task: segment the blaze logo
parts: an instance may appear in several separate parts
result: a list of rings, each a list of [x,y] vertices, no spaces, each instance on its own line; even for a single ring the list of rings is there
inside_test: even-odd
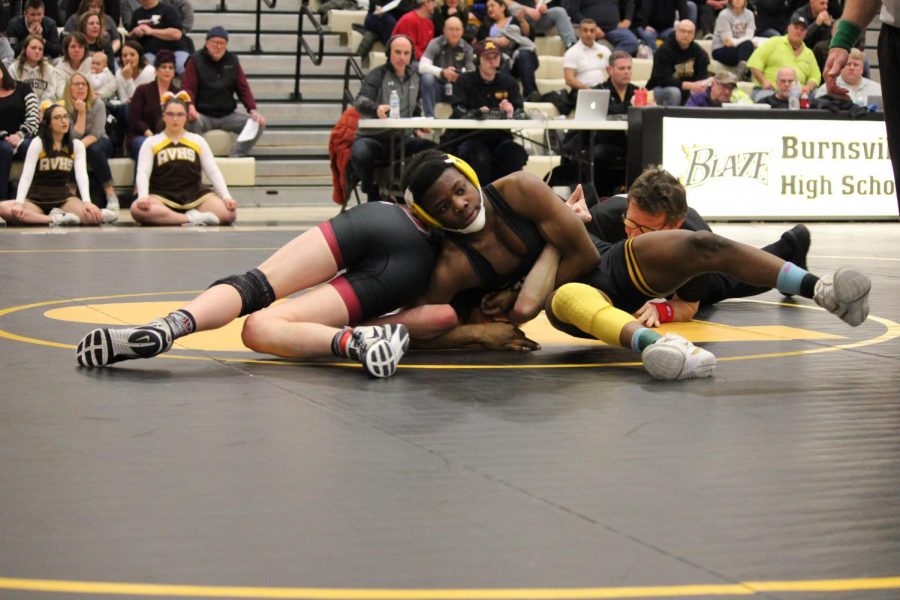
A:
[[[719,155],[713,147],[705,146],[681,146],[689,164],[687,175],[682,181],[686,188],[701,186],[709,180],[728,177],[751,179],[763,185],[767,185],[768,175],[768,152],[744,152],[726,155]]]

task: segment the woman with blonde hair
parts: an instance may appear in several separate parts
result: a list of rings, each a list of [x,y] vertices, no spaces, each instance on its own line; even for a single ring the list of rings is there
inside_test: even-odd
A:
[[[186,126],[190,97],[182,90],[176,95],[166,93],[162,95],[161,108],[165,127],[163,131],[147,138],[140,148],[136,179],[138,198],[131,206],[131,214],[135,221],[149,225],[207,225],[230,224],[236,219],[236,202],[231,196],[210,148],[203,137],[186,130]],[[211,192],[201,181],[204,172],[213,184],[215,192]]]
[[[44,54],[45,42],[41,36],[31,34],[24,39],[22,52],[11,66],[10,72],[16,80],[29,84],[39,102],[55,99],[51,86],[51,79],[53,68]]]
[[[113,210],[119,210],[118,199],[114,190],[109,161],[112,155],[112,143],[105,134],[106,116],[105,105],[95,94],[87,77],[81,73],[74,73],[64,91],[64,104],[70,114],[73,139],[81,140],[85,147],[87,159],[93,170],[93,175],[103,188],[106,199],[106,207]]]
[[[0,216],[12,225],[39,225],[62,226],[83,224],[88,225],[98,225],[102,222],[114,222],[118,215],[107,209],[100,210],[90,200],[84,145],[71,137],[70,120],[67,110],[59,104],[51,104],[43,113],[38,137],[32,140],[27,152],[15,200],[0,201]],[[73,172],[81,195],[80,199],[70,192],[68,184]]]

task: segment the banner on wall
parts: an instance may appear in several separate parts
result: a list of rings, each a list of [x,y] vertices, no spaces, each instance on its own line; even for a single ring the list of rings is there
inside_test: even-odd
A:
[[[886,137],[885,123],[881,121],[862,121],[758,119],[722,120],[664,117],[662,164],[685,185],[689,205],[706,217],[729,217],[742,218],[765,217],[803,218],[898,217],[898,204]]]

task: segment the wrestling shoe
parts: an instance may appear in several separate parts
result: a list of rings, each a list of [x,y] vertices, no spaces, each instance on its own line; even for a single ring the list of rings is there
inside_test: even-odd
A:
[[[696,346],[681,336],[669,333],[643,350],[642,357],[645,370],[655,379],[667,381],[710,377],[716,367],[716,357],[710,352]]]
[[[53,219],[50,225],[51,227],[72,226],[76,226],[81,224],[80,218],[75,214],[71,213],[67,213],[58,208],[53,208],[48,215]]]
[[[348,353],[349,357],[360,362],[366,371],[374,377],[383,378],[389,377],[394,374],[401,359],[409,347],[409,335],[406,327],[401,324],[393,325],[389,324],[381,326],[363,326],[352,328],[352,343],[348,344]]]
[[[820,306],[831,312],[850,325],[855,327],[863,323],[867,318],[869,311],[869,303],[868,298],[871,287],[871,282],[868,276],[857,270],[850,268],[842,268],[819,279],[815,286],[814,301]]]
[[[220,224],[219,218],[213,212],[202,212],[195,209],[192,209],[185,212],[189,219],[189,225],[194,226],[215,226]]]
[[[173,337],[170,327],[161,319],[143,326],[124,328],[98,328],[88,333],[78,344],[76,354],[77,363],[84,367],[99,367],[130,359],[150,358],[170,349],[173,343]]]
[[[117,212],[108,208],[102,208],[101,211],[101,222],[104,224],[113,224],[118,220],[118,216]]]
[[[788,260],[802,269],[807,270],[807,254],[809,250],[811,242],[811,236],[807,227],[802,224],[798,224],[782,234],[781,239],[787,242],[793,250]]]

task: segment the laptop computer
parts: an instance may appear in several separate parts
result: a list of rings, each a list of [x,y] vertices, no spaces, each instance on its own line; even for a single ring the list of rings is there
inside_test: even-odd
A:
[[[607,119],[610,96],[610,90],[581,89],[578,93],[575,111],[574,120],[581,121],[603,121]]]

